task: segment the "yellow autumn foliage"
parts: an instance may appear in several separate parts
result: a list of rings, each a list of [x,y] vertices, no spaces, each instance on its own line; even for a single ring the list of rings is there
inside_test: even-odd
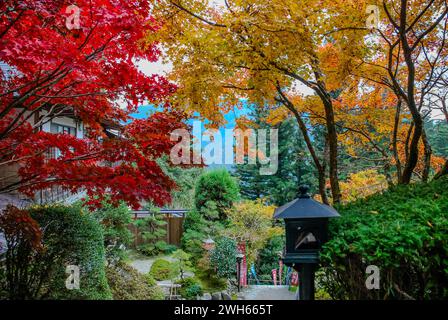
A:
[[[236,204],[227,213],[230,223],[229,227],[223,231],[223,235],[233,238],[238,242],[245,242],[246,244],[248,265],[256,260],[259,250],[265,245],[269,238],[283,233],[283,229],[274,225],[273,215],[275,208],[274,206],[265,205],[261,199],[259,199],[254,201],[246,200]]]

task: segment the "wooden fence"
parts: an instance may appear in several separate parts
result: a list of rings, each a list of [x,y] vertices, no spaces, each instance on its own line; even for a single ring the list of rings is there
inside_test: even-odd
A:
[[[164,227],[166,231],[166,235],[163,239],[159,239],[165,241],[169,244],[179,246],[181,243],[181,239],[183,231],[183,223],[187,210],[181,209],[172,210],[170,209],[161,209],[159,213],[155,213],[165,216],[164,217],[166,224]],[[145,243],[145,240],[142,238],[138,229],[135,225],[132,224],[128,226],[134,237],[134,241],[133,246],[136,247],[140,245]],[[142,219],[153,213],[147,210],[136,210],[132,212],[133,216],[133,219]]]

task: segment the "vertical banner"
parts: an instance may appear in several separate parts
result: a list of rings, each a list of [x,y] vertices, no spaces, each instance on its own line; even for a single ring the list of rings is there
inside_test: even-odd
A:
[[[275,287],[277,284],[277,271],[278,270],[274,269],[273,268],[272,273],[273,283]]]
[[[282,285],[282,277],[283,265],[283,261],[281,260],[279,260],[279,285]]]
[[[247,269],[246,250],[246,245],[243,241],[242,243],[238,244],[238,250],[244,255],[243,259],[241,263],[240,274],[240,285],[243,286],[247,286]]]
[[[297,286],[298,284],[298,274],[297,272],[293,272],[291,276],[291,283],[289,283],[293,286]]]
[[[257,276],[254,264],[252,264],[250,270],[251,273],[256,282],[257,285],[259,285],[259,280]]]

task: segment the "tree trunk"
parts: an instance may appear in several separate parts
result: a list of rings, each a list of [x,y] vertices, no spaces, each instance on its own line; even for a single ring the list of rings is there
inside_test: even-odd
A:
[[[393,154],[395,162],[396,169],[397,181],[401,180],[402,171],[401,162],[399,157],[397,144],[398,142],[398,133],[400,120],[401,108],[402,104],[401,99],[398,99],[394,121],[393,138],[392,142]]]
[[[413,171],[417,164],[419,156],[418,151],[418,145],[423,132],[423,125],[421,117],[414,117],[414,129],[409,149],[409,155],[404,168],[400,182],[402,184],[409,184],[412,177]]]
[[[340,189],[338,174],[338,146],[337,133],[335,123],[333,107],[331,101],[327,101],[324,105],[325,105],[326,120],[326,125],[328,138],[329,148],[329,175],[332,194],[333,202],[335,204],[341,202],[342,195]]]
[[[423,128],[422,136],[422,140],[424,144],[424,168],[422,174],[422,180],[423,182],[427,182],[429,178],[429,176],[431,165],[432,148],[427,138],[426,132]]]
[[[325,172],[325,165],[321,164],[308,133],[307,128],[300,115],[296,109],[288,107],[288,109],[292,111],[296,119],[303,136],[308,149],[311,155],[316,168],[318,173],[319,191],[323,203],[330,204],[326,193]]]
[[[418,149],[418,145],[423,132],[423,120],[415,99],[415,78],[416,76],[415,63],[412,56],[415,49],[414,45],[409,44],[407,33],[409,32],[407,25],[407,6],[408,4],[406,0],[401,1],[399,28],[398,36],[402,47],[404,59],[407,67],[407,72],[406,87],[404,91],[399,87],[398,88],[396,79],[393,79],[397,91],[406,102],[413,119],[414,129],[412,137],[410,142],[409,153],[400,181],[403,184],[408,184],[411,180],[413,172],[418,162],[419,156]]]
[[[329,202],[326,191],[326,182],[325,171],[325,167],[319,166],[321,167],[317,168],[318,172],[319,192],[320,193],[322,200],[322,202],[328,205],[329,205]]]
[[[288,110],[292,112],[296,120],[301,131],[307,147],[310,153],[316,168],[318,172],[319,190],[322,200],[322,202],[328,205],[329,201],[326,194],[325,179],[325,165],[321,163],[315,149],[309,136],[308,130],[300,114],[289,99],[282,92],[280,87],[277,87],[277,90],[281,97],[279,100]]]

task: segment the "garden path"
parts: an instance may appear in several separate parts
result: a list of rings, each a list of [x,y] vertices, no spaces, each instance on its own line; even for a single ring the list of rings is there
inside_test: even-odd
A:
[[[288,286],[261,285],[253,285],[245,289],[243,293],[245,300],[295,300],[295,292],[288,291]]]

